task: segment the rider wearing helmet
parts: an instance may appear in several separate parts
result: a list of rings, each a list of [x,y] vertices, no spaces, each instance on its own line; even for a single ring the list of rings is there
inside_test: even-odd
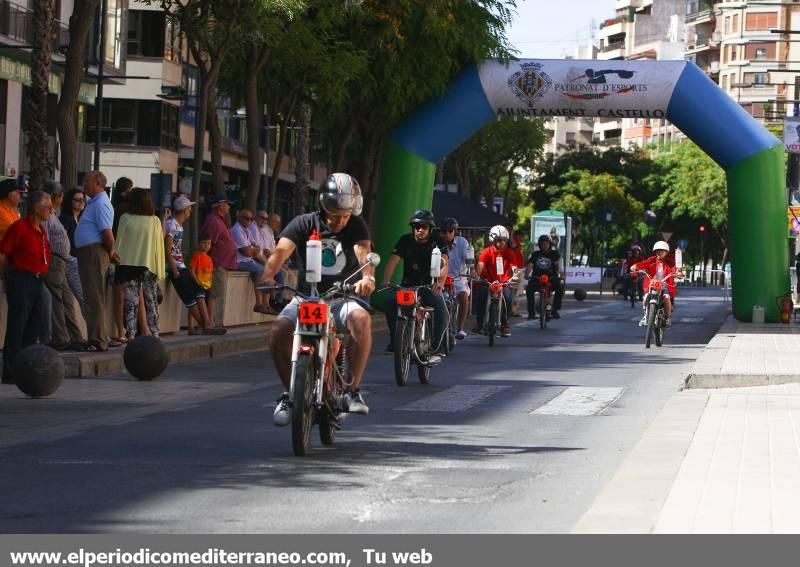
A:
[[[457,236],[458,222],[455,218],[447,217],[440,222],[440,235],[447,245],[448,249],[448,273],[452,279],[459,307],[456,338],[461,340],[467,337],[463,329],[468,312],[470,291],[468,281],[464,276],[469,272],[466,264],[467,252],[469,245],[468,241],[462,236]]]
[[[536,319],[534,302],[536,286],[539,276],[546,275],[550,278],[554,295],[553,302],[553,309],[550,316],[555,319],[560,318],[560,310],[564,292],[560,276],[560,253],[553,248],[553,242],[550,236],[542,233],[537,240],[538,250],[534,251],[529,258],[527,266],[529,281],[526,290],[528,309],[528,319]]]
[[[653,247],[654,255],[640,262],[631,265],[630,270],[645,271],[650,278],[665,279],[668,275],[677,273],[674,255],[670,254],[670,249],[668,243],[664,241],[657,241]],[[665,326],[670,328],[671,324],[672,301],[676,294],[675,277],[666,280],[666,286],[662,287],[662,293],[664,301],[664,307],[666,319]]]
[[[447,329],[448,319],[447,307],[441,294],[442,284],[448,273],[448,247],[438,234],[434,233],[435,221],[433,213],[428,210],[416,210],[408,221],[412,231],[398,239],[387,262],[381,287],[387,287],[399,262],[403,259],[403,276],[402,283],[404,287],[426,286],[431,284],[430,268],[431,264],[431,255],[434,248],[438,248],[442,256],[441,270],[439,276],[431,287],[420,287],[419,292],[420,299],[423,304],[434,308],[434,332],[433,343],[440,354],[443,348],[443,337]],[[394,341],[397,316],[396,296],[388,293],[384,303],[384,310],[390,334],[390,341],[383,353],[390,354],[394,352]],[[440,355],[432,354],[427,361],[432,364],[442,361]]]
[[[516,278],[513,274],[513,268],[520,267],[516,261],[514,251],[508,247],[509,233],[505,226],[495,225],[489,232],[489,244],[481,253],[477,261],[476,270],[477,275],[489,282],[509,282],[516,283]],[[484,317],[489,296],[488,284],[479,288],[476,298],[476,314],[477,324],[473,331],[477,333],[483,331]],[[503,289],[504,307],[500,310],[501,324],[500,336],[507,337],[511,335],[508,319],[512,299],[512,289],[506,285]],[[496,258],[502,257],[503,269],[502,273],[497,273]]]
[[[625,292],[625,299],[627,300],[630,293],[638,292],[640,300],[643,296],[643,283],[641,278],[635,279],[635,284],[638,289],[634,291],[634,281],[630,273],[630,267],[645,260],[642,254],[642,250],[641,246],[635,244],[630,247],[624,266]]]
[[[364,264],[371,249],[370,233],[365,221],[359,216],[362,210],[362,194],[358,182],[348,174],[334,172],[320,187],[319,210],[294,217],[281,233],[275,249],[269,257],[263,273],[269,283],[291,255],[297,268],[299,291],[308,292],[310,287],[305,280],[306,243],[312,235],[318,236],[322,244],[322,280],[317,286],[320,293],[328,290],[335,282],[344,280]],[[338,300],[331,302],[331,313],[338,328],[347,328],[352,337],[347,349],[348,362],[353,384],[345,394],[345,409],[351,413],[367,414],[369,410],[358,390],[371,348],[371,318],[367,310],[355,300]],[[270,347],[277,371],[286,391],[279,399],[273,418],[275,425],[286,425],[291,422],[291,401],[289,395],[291,371],[292,337],[296,323],[299,302],[296,297],[281,312],[273,324],[270,336]],[[361,279],[355,283],[355,295],[368,297],[375,289],[374,266],[367,266],[362,272]]]

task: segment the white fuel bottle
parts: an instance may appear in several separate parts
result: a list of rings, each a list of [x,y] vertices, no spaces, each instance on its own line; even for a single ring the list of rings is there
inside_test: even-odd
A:
[[[321,281],[322,261],[322,257],[321,242],[318,234],[315,229],[306,244],[306,269],[305,278],[307,283],[318,283]]]
[[[431,254],[430,275],[431,278],[439,278],[441,273],[441,252],[438,247],[434,247]]]

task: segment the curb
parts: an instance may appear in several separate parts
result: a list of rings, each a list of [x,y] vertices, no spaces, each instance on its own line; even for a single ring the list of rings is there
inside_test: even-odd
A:
[[[761,386],[778,385],[790,383],[800,383],[800,374],[696,374],[692,373],[686,378],[683,387],[684,390],[700,389],[717,389]]]
[[[269,350],[268,340],[272,321],[260,325],[232,328],[224,336],[191,336],[181,333],[165,337],[164,344],[169,355],[169,364],[175,364],[197,360],[215,358],[253,352],[264,352]],[[63,354],[62,359],[65,366],[65,378],[93,378],[124,371],[123,354],[124,346],[104,353],[95,353]],[[372,315],[372,328],[373,334],[388,330],[383,312]]]

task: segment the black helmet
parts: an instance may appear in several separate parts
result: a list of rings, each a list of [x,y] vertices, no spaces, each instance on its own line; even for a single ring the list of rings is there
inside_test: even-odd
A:
[[[552,246],[552,240],[550,236],[546,234],[542,234],[538,239],[538,245],[540,248],[543,242],[547,242],[551,244]]]
[[[435,219],[433,213],[429,210],[421,210],[423,209],[415,211],[409,220],[409,224],[425,224],[431,227],[435,226]]]
[[[356,179],[349,175],[344,173],[332,173],[320,186],[319,201],[321,209],[326,212],[334,214],[338,211],[345,210],[350,210],[352,214],[357,216],[361,214],[363,205],[363,198],[360,186]]]
[[[442,220],[440,224],[440,228],[448,230],[458,228],[458,222],[455,218],[451,217],[447,217]]]

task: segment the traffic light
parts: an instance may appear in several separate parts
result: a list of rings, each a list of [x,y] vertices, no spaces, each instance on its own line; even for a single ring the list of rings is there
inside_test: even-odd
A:
[[[700,225],[699,227],[699,231],[702,233],[705,232],[705,227],[704,225]]]

